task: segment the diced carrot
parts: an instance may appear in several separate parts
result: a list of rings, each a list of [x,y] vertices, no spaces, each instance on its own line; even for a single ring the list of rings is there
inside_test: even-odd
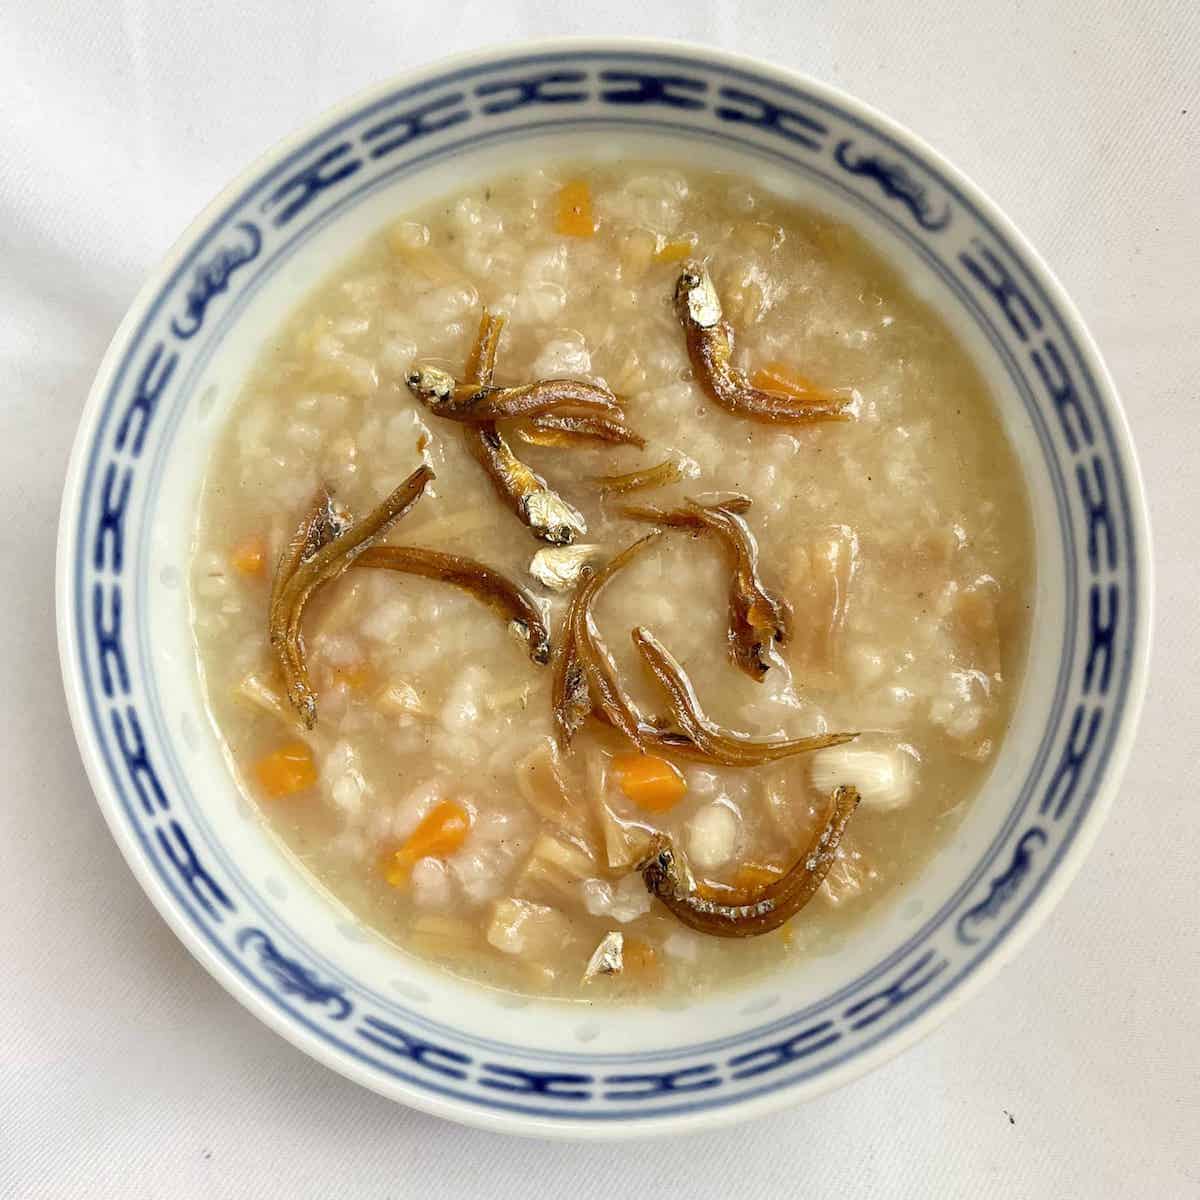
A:
[[[334,682],[344,684],[352,691],[360,691],[370,686],[374,680],[374,673],[370,665],[363,660],[349,665],[334,667]]]
[[[733,878],[733,885],[736,890],[753,892],[758,891],[779,879],[783,873],[781,869],[775,866],[768,864],[747,863],[739,867]]]
[[[681,773],[673,764],[657,756],[631,753],[617,755],[612,763],[625,795],[638,806],[649,811],[659,812],[668,810],[682,799],[688,789]]]
[[[413,866],[421,859],[427,857],[445,858],[460,848],[468,835],[471,826],[470,815],[463,806],[453,801],[443,801],[435,806],[425,817],[400,848],[392,853],[385,872],[386,881],[396,888],[405,884]]]
[[[627,974],[648,975],[656,973],[659,965],[657,955],[653,947],[647,942],[640,938],[626,934],[623,940],[623,949],[622,956],[623,972]]]
[[[561,189],[558,196],[557,219],[556,226],[559,233],[567,236],[585,238],[591,237],[595,234],[590,188],[585,180],[573,180],[566,183]]]
[[[809,379],[785,364],[778,362],[771,362],[753,371],[750,379],[752,386],[763,390],[777,392],[803,400],[817,400],[825,397],[826,393]]]
[[[693,253],[696,242],[691,236],[663,242],[659,245],[654,255],[655,261],[662,263],[672,263],[680,261],[688,257]]]
[[[292,741],[259,760],[255,767],[255,774],[263,790],[272,798],[283,798],[309,789],[317,782],[317,772],[310,747],[301,741]]]
[[[252,576],[261,574],[265,565],[267,552],[264,540],[256,535],[252,535],[236,544],[230,552],[230,560],[235,569],[245,575]]]

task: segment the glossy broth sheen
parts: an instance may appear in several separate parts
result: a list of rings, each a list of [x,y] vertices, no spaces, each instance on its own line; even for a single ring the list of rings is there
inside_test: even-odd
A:
[[[216,447],[204,486],[192,576],[195,634],[212,713],[237,776],[270,827],[338,900],[399,947],[496,986],[598,1000],[713,988],[780,961],[832,949],[870,908],[914,876],[978,790],[1007,724],[1026,644],[1033,551],[1023,481],[979,376],[948,329],[848,227],[783,203],[740,177],[638,165],[599,169],[550,168],[495,180],[396,221],[311,295],[265,347]],[[742,771],[679,761],[688,790],[668,811],[651,811],[626,796],[615,757],[629,750],[612,731],[590,720],[566,757],[552,750],[551,668],[535,665],[505,622],[469,596],[436,581],[353,569],[312,603],[303,628],[321,713],[311,734],[275,710],[265,608],[275,561],[322,481],[357,516],[369,510],[424,460],[438,479],[386,540],[474,556],[525,585],[546,604],[555,636],[570,594],[548,592],[527,571],[539,543],[504,505],[464,447],[462,428],[428,413],[403,382],[414,359],[461,373],[483,304],[508,317],[495,377],[501,385],[569,375],[611,387],[648,447],[530,446],[510,432],[512,448],[587,517],[587,541],[608,556],[647,531],[602,501],[587,477],[653,465],[674,451],[687,457],[689,478],[669,489],[628,498],[666,506],[690,494],[746,492],[764,580],[793,605],[796,634],[762,684],[735,669],[725,652],[729,564],[716,540],[671,532],[614,582],[597,605],[597,623],[630,693],[647,714],[664,707],[629,639],[634,625],[647,625],[685,665],[711,718],[758,737],[860,729],[856,743]],[[649,828],[669,834],[710,888],[764,878],[793,862],[822,819],[831,787],[855,782],[863,796],[830,877],[802,914],[776,933],[735,941],[705,938],[678,925],[632,870]],[[768,426],[728,415],[695,384],[671,294],[691,244],[710,267],[745,370],[777,363],[821,386],[854,389],[851,422]],[[425,856],[389,883],[386,867],[431,810],[450,801],[466,813],[471,828],[462,844]],[[624,970],[584,979],[593,951],[611,930],[624,934]],[[590,198],[595,233],[561,222],[562,187]]]

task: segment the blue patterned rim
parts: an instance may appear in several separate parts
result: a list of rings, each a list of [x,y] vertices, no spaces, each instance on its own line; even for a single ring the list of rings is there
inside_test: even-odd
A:
[[[1011,948],[1017,922],[1026,934],[1063,882],[1062,860],[1090,837],[1136,721],[1148,648],[1147,529],[1139,482],[1114,394],[1076,317],[1019,238],[938,159],[878,118],[822,87],[712,51],[613,44],[602,50],[569,45],[522,55],[495,54],[427,73],[420,82],[366,99],[250,176],[238,196],[203,220],[179,260],[117,336],[89,404],[64,502],[58,588],[64,673],[81,747],[117,839],[170,922],[218,977],[232,973],[254,996],[247,1001],[279,1030],[364,1083],[445,1115],[492,1124],[501,1112],[536,1119],[507,1126],[578,1132],[626,1121],[649,1130],[683,1114],[698,1118],[758,1100],[778,1102],[803,1084],[842,1078],[884,1040],[898,1047],[928,1025],[932,1010]],[[731,148],[814,180],[903,239],[951,290],[1000,358],[1036,432],[1055,494],[1065,582],[1065,639],[1050,720],[1021,790],[988,851],[949,900],[900,947],[857,980],[807,1008],[707,1044],[640,1054],[545,1052],[470,1035],[373,989],[315,951],[241,873],[198,807],[177,757],[152,670],[146,612],[151,518],[171,446],[209,360],[249,299],[300,244],[365,196],[431,164],[484,145],[571,129],[659,131]]]

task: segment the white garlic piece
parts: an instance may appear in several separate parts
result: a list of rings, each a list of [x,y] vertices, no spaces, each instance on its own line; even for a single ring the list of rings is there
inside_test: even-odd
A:
[[[888,750],[878,750],[849,743],[819,751],[810,759],[810,777],[815,787],[823,793],[831,793],[838,785],[849,784],[858,788],[863,806],[883,811],[899,808],[911,800],[916,780],[917,756],[910,746],[899,744]]]

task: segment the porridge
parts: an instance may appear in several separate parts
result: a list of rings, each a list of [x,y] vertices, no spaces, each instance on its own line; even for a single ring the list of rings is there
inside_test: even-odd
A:
[[[603,1001],[711,988],[794,956],[830,952],[864,914],[913,878],[979,788],[1006,728],[1025,651],[1033,545],[1023,481],[980,377],[948,329],[851,229],[733,177],[651,165],[537,170],[492,181],[396,221],[325,282],[269,341],[219,440],[204,483],[191,583],[195,636],[210,709],[236,775],[270,827],[335,899],[400,948],[497,987]]]

